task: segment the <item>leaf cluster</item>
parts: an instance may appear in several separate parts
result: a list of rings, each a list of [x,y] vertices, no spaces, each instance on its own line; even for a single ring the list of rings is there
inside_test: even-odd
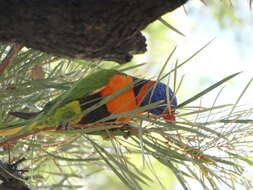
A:
[[[77,125],[70,126],[68,130],[52,128],[37,129],[20,132],[11,136],[1,137],[0,143],[3,148],[1,152],[1,160],[5,162],[13,162],[25,156],[26,160],[22,165],[23,169],[27,169],[28,183],[31,187],[38,189],[75,189],[82,188],[85,184],[80,182],[104,170],[111,171],[130,189],[136,190],[145,189],[156,180],[163,190],[165,188],[158,174],[153,168],[151,159],[155,159],[173,173],[184,189],[192,189],[190,181],[196,181],[205,189],[219,189],[221,184],[235,190],[239,185],[247,189],[252,188],[250,181],[243,175],[245,165],[252,165],[250,148],[252,143],[253,121],[248,118],[252,112],[252,108],[239,105],[240,100],[250,84],[251,80],[246,86],[234,104],[226,105],[215,105],[220,93],[214,99],[212,107],[192,106],[201,98],[213,90],[222,88],[223,84],[237,76],[238,72],[222,79],[179,104],[177,111],[177,122],[165,123],[161,118],[144,114],[138,117],[133,114],[158,105],[154,104],[129,112],[112,115],[98,122],[81,126]],[[7,66],[0,74],[0,118],[1,128],[10,126],[14,118],[8,115],[8,111],[38,111],[49,101],[61,94],[67,93],[84,77],[103,67],[103,63],[80,63],[79,61],[62,59],[26,48],[22,48],[10,58]],[[209,44],[208,44],[195,53],[187,60],[175,63],[173,69],[168,73],[162,73],[176,50],[176,47],[170,54],[161,72],[156,80],[159,81],[166,77],[174,78],[173,88],[176,94],[181,88],[183,79],[177,81],[179,69]],[[150,169],[152,175],[148,175],[141,170],[138,163],[134,163],[130,158],[137,155],[141,156],[143,161],[142,165]],[[0,53],[3,62],[15,45],[0,44]],[[109,120],[123,116],[130,116],[134,119],[129,122],[107,122]],[[114,97],[113,96],[101,100],[97,107]],[[122,71],[132,68],[116,68]],[[16,119],[16,124],[21,122]],[[23,121],[23,125],[29,125]],[[92,111],[93,108],[85,112]]]

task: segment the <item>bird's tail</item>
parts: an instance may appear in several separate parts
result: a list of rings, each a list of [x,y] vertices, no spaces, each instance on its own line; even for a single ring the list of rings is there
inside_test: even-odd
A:
[[[29,119],[30,119],[36,116],[42,112],[9,112],[8,114],[13,116],[28,120]]]

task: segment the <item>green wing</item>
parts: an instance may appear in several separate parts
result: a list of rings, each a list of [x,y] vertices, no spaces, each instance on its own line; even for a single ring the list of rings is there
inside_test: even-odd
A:
[[[45,105],[44,110],[45,112],[52,111],[59,107],[64,105],[67,103],[77,99],[88,95],[98,89],[101,88],[107,84],[112,76],[116,74],[120,74],[120,72],[115,70],[100,70],[78,81],[72,88]]]

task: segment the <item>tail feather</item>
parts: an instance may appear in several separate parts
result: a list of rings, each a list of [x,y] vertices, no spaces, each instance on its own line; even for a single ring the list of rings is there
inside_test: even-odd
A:
[[[28,120],[29,119],[30,119],[36,116],[42,112],[9,112],[8,114],[13,116]]]

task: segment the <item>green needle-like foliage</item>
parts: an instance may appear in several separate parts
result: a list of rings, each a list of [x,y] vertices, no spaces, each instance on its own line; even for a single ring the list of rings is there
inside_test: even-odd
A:
[[[0,144],[3,147],[0,152],[0,159],[4,162],[14,162],[23,157],[27,158],[19,166],[19,168],[29,170],[22,175],[28,176],[26,183],[33,189],[83,189],[86,185],[88,176],[92,176],[104,171],[112,171],[128,189],[135,190],[147,189],[153,183],[160,184],[161,189],[167,189],[163,186],[164,181],[160,179],[160,173],[156,171],[150,159],[156,160],[165,167],[168,171],[172,171],[184,189],[192,189],[191,180],[197,181],[205,189],[218,189],[222,186],[226,186],[230,189],[235,189],[239,186],[248,189],[252,188],[250,182],[243,173],[244,168],[252,165],[252,154],[250,150],[252,146],[253,122],[248,116],[252,113],[252,108],[240,106],[240,99],[248,88],[251,81],[246,86],[234,104],[224,105],[214,105],[210,107],[190,107],[194,102],[208,93],[220,87],[229,80],[234,80],[238,73],[226,77],[180,103],[177,112],[177,121],[173,123],[165,123],[161,118],[147,115],[133,116],[134,113],[148,109],[158,104],[153,104],[130,112],[112,115],[95,123],[73,128],[43,131],[48,133],[44,134],[35,130],[29,131],[19,131],[11,136],[1,137]],[[51,108],[58,105],[68,94],[73,93],[76,85],[86,76],[99,70],[102,65],[80,61],[61,59],[30,49],[22,48],[9,58],[9,63],[0,74],[0,129],[14,125],[28,125],[42,118],[39,117],[29,122],[19,120],[8,115],[8,111],[38,111],[50,101],[62,95],[57,101],[51,102]],[[166,73],[162,70],[157,80],[161,80],[165,76],[176,76],[182,66],[203,49],[202,47],[198,52],[185,61],[176,65],[172,72]],[[15,45],[0,44],[0,57],[3,62]],[[132,158],[140,155],[143,161],[142,166],[149,169],[151,174],[147,175]],[[132,116],[133,120],[129,122],[105,122],[123,116]],[[106,97],[97,106],[103,104],[113,97]],[[181,83],[174,83],[176,93],[179,89]],[[118,67],[116,68],[121,71],[127,69]],[[93,109],[82,112],[85,114]],[[170,56],[174,53],[174,49]]]

